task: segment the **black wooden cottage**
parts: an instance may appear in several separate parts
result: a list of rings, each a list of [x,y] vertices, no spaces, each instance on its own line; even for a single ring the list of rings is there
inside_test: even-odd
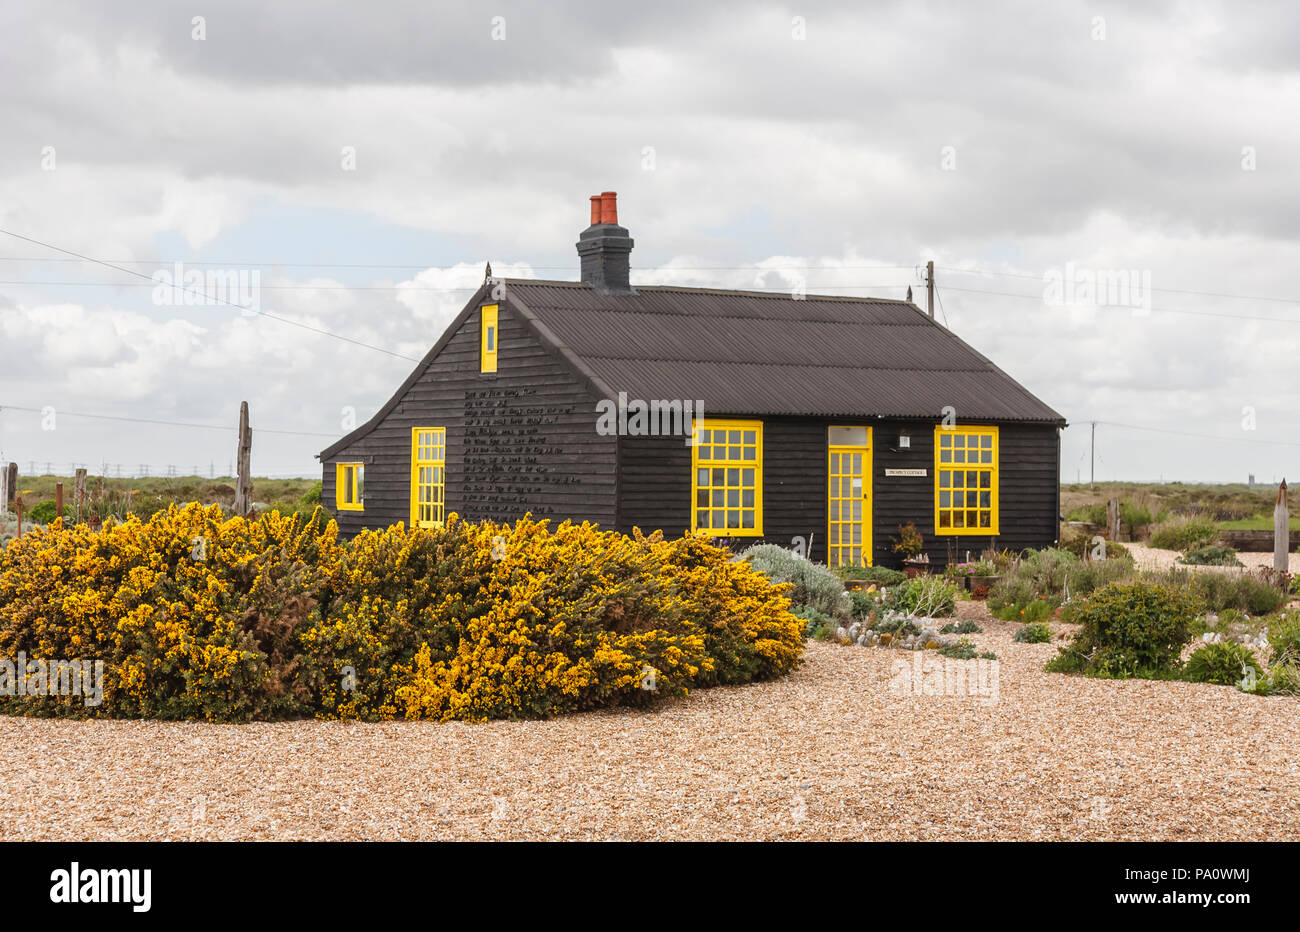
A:
[[[915,522],[935,563],[993,546],[1016,549],[1053,545],[1058,536],[1060,415],[909,301],[629,285],[630,237],[617,222],[613,193],[592,197],[592,224],[579,239],[581,282],[488,279],[393,396],[370,421],[321,452],[325,502],[334,505],[344,534],[396,523],[435,525],[452,511],[468,519],[512,520],[523,515],[592,521],[619,530],[701,531],[739,546],[765,540],[786,546],[803,537],[812,559],[832,563],[898,564],[889,544],[901,523]]]

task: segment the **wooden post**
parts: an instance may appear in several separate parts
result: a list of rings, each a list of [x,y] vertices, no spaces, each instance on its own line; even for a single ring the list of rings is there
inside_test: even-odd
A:
[[[63,482],[56,482],[56,519],[59,523],[59,528],[63,527],[62,519],[63,513]]]
[[[15,502],[17,519],[17,537],[21,538],[22,532],[22,519],[23,507],[21,498]]]
[[[82,520],[82,510],[86,494],[86,487],[87,469],[83,468],[77,468],[75,472],[74,498],[76,511],[76,523],[80,524]]]
[[[1109,539],[1113,541],[1118,541],[1120,532],[1120,515],[1119,502],[1117,498],[1110,498],[1107,503],[1107,522]]]
[[[1289,567],[1289,513],[1287,499],[1287,485],[1284,478],[1279,489],[1274,511],[1274,570],[1281,574],[1287,574]]]
[[[2,520],[7,516],[9,499],[8,474],[8,469],[0,471],[0,520]]]
[[[248,403],[243,401],[240,408],[239,437],[237,452],[237,475],[234,510],[237,515],[245,515],[249,512],[251,504],[251,477],[250,472],[251,438]]]
[[[7,497],[4,501],[3,507],[10,507],[15,503],[17,496],[18,465],[15,461],[8,464],[7,473]]]

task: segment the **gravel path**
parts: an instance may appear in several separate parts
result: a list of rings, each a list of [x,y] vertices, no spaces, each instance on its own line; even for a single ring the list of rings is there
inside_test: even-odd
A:
[[[549,722],[344,724],[311,722],[241,726],[0,718],[0,840],[278,839],[1300,839],[1300,701],[1248,696],[1229,688],[1177,683],[1100,681],[1046,674],[1041,668],[1054,647],[1011,643],[1015,625],[989,620],[982,604],[961,603],[962,614],[979,616],[986,632],[973,640],[998,654],[997,697],[908,694],[892,663],[913,661],[911,653],[810,643],[806,665],[785,681],[701,692],[653,713],[594,713]]]
[[[1124,542],[1123,546],[1133,555],[1137,566],[1146,569],[1167,569],[1171,567],[1185,567],[1176,561],[1181,555],[1180,551],[1153,548],[1143,544]],[[1242,572],[1261,567],[1273,567],[1273,554],[1269,552],[1239,552],[1236,557],[1245,565],[1245,569],[1232,567],[1188,567],[1196,570],[1209,569],[1234,572]],[[1289,571],[1294,574],[1300,573],[1300,554],[1292,553],[1288,555],[1289,563]]]

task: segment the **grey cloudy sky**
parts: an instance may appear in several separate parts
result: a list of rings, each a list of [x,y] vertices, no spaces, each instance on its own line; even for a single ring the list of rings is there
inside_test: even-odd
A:
[[[687,3],[55,3],[0,5],[7,50],[0,62],[0,228],[150,275],[174,267],[259,271],[263,311],[418,358],[479,283],[485,259],[506,273],[572,279],[590,193],[618,190],[621,219],[636,239],[634,282],[662,282],[900,297],[928,258],[937,265],[943,321],[1067,417],[1062,476],[1087,478],[1089,421],[1098,420],[1098,477],[1236,480],[1300,475],[1296,361],[1300,340],[1300,8],[1252,3]],[[87,418],[80,414],[233,426],[241,398],[253,407],[255,473],[313,473],[317,450],[382,404],[410,370],[411,362],[223,306],[160,305],[149,282],[0,234],[0,458],[66,470],[73,462],[225,472],[234,452],[233,431]],[[1069,269],[1150,277],[1149,308],[1045,303],[1044,273]]]

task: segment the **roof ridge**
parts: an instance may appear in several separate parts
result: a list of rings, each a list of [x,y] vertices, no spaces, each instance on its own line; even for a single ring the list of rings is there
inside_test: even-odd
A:
[[[792,301],[828,301],[850,303],[885,304],[896,304],[920,310],[914,303],[903,299],[821,294],[809,294],[796,298],[786,292],[777,292],[701,287],[674,284],[642,285],[632,284],[636,291],[658,291],[721,295],[739,295],[773,300]],[[531,285],[568,287],[594,290],[586,282],[567,280],[554,280],[531,278],[499,278],[508,285],[522,286]],[[636,295],[601,295],[601,297],[633,297]]]
[[[890,367],[886,366],[790,362],[777,362],[766,360],[698,360],[646,355],[618,356],[602,354],[583,353],[581,358],[595,360],[671,363],[717,367],[728,366],[761,366],[767,368],[824,369],[836,369],[858,371],[876,371],[887,372],[916,371],[916,366],[904,366]],[[973,373],[1006,375],[991,365],[980,368],[928,368],[924,370],[927,374],[938,373]]]

